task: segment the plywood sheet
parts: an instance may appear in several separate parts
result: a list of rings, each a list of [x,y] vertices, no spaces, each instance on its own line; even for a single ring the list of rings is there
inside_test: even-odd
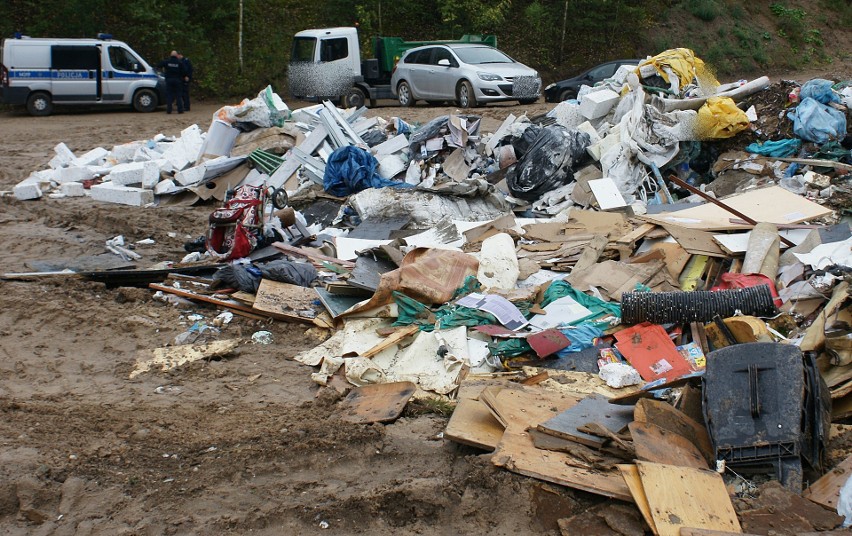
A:
[[[786,190],[778,185],[732,196],[721,200],[727,205],[741,212],[756,221],[779,224],[797,223],[831,214],[831,210]],[[737,216],[714,204],[708,203],[703,205],[669,213],[642,216],[642,219],[663,225],[674,224],[687,228],[707,230],[724,230],[750,228],[750,226],[733,224],[729,221]]]
[[[638,467],[633,464],[621,464],[617,466],[633,498],[634,502],[641,513],[644,519],[654,533],[657,533],[656,527],[654,521],[642,483]]]
[[[536,426],[577,403],[577,398],[536,388],[526,388],[522,390],[506,389],[497,394],[495,402],[499,412],[507,422],[508,426],[492,458],[494,464],[517,473],[561,485],[627,501],[633,499],[619,471],[601,471],[575,467],[576,459],[568,454],[537,449],[526,429]]]
[[[637,465],[656,529],[659,536],[679,536],[681,527],[701,528],[741,533],[740,525],[721,475],[713,471],[639,461]]]
[[[607,439],[579,431],[579,429],[590,423],[596,423],[613,433],[617,433],[630,423],[633,419],[633,408],[613,405],[609,404],[608,398],[598,395],[590,395],[574,406],[538,425],[538,430],[559,437],[576,441],[585,445],[598,448],[602,446]]]
[[[802,496],[833,511],[836,511],[840,490],[852,473],[852,455],[829,472],[824,475],[805,490],[802,494]]]
[[[708,434],[705,427],[668,403],[651,399],[642,399],[637,401],[634,411],[634,417],[635,421],[652,424],[676,434],[689,440],[702,454],[708,462],[716,457]]]
[[[319,314],[318,307],[315,302],[318,298],[314,289],[270,280],[262,279],[252,308],[257,311],[272,313],[297,320],[310,321]]]
[[[695,229],[691,229],[676,225],[667,225],[663,228],[678,242],[683,249],[692,254],[703,255],[718,257],[727,257],[726,253],[719,247],[712,234],[708,232]]]
[[[339,412],[342,420],[359,424],[364,424],[378,422],[390,422],[398,418],[408,401],[418,388],[413,382],[395,382],[382,384],[368,385],[354,388],[343,401]]]
[[[504,432],[503,426],[498,422],[484,403],[478,400],[466,398],[460,398],[444,432],[444,437],[453,441],[485,450],[492,451],[497,447]]]
[[[687,439],[670,431],[661,428],[653,424],[642,422],[633,422],[628,425],[630,431],[637,458],[641,460],[687,467],[705,469],[709,468],[707,461],[699,450]]]

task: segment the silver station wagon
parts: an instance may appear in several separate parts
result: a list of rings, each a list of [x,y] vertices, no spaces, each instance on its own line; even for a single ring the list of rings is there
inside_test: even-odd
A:
[[[539,98],[541,89],[541,78],[535,70],[514,60],[496,48],[479,44],[448,44],[444,45],[429,45],[411,49],[398,62],[391,79],[391,89],[402,106],[413,106],[418,99],[433,103],[453,101],[461,108],[468,108],[490,102],[518,100],[521,104],[531,104]]]

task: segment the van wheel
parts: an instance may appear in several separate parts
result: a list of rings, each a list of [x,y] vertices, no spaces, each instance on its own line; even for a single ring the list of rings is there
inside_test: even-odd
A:
[[[413,94],[409,85],[406,81],[401,81],[397,88],[397,92],[398,100],[401,106],[405,107],[409,107],[414,105],[415,101]]]
[[[356,87],[352,87],[344,98],[346,107],[352,107],[359,108],[365,105],[366,98],[364,92],[360,89]]]
[[[459,85],[457,91],[457,103],[460,108],[467,108],[476,107],[477,105],[476,99],[473,87],[468,81],[464,80]]]
[[[141,89],[135,93],[133,101],[133,107],[137,112],[144,113],[153,112],[156,108],[158,104],[158,99],[156,93],[149,89]]]
[[[44,92],[35,92],[28,97],[27,104],[27,110],[30,115],[35,116],[47,116],[51,114],[53,110],[53,104],[50,95]]]

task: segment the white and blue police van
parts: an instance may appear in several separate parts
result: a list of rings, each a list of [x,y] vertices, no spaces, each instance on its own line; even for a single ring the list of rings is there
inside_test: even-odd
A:
[[[29,113],[34,116],[51,115],[54,105],[132,105],[137,112],[152,112],[165,100],[165,80],[128,45],[105,34],[99,34],[97,39],[78,39],[32,38],[18,35],[14,38],[4,39],[0,54],[0,103],[26,106]]]

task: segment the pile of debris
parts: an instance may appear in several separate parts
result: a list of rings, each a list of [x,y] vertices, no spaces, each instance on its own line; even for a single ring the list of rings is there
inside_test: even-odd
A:
[[[847,460],[826,474],[837,461],[828,448],[833,424],[852,418],[852,237],[849,220],[852,161],[845,117],[852,100],[851,84],[812,80],[799,88],[785,82],[770,87],[768,79],[719,85],[690,50],[675,48],[617,73],[602,85],[585,89],[541,118],[509,116],[494,133],[481,134],[479,116],[445,115],[418,127],[398,119],[364,118],[362,110],[339,110],[329,102],[291,112],[269,89],[237,111],[222,109],[205,136],[192,126],[174,140],[161,138],[72,157],[60,145],[48,171],[38,172],[15,189],[19,198],[39,196],[44,182],[57,183],[64,195],[99,176],[89,190],[92,199],[126,202],[114,192],[134,191],[141,205],[165,194],[222,200],[239,217],[212,221],[200,265],[232,260],[209,279],[172,270],[150,287],[164,294],[211,303],[237,314],[311,323],[328,334],[324,343],[294,358],[311,367],[314,382],[347,395],[340,404],[340,418],[359,423],[393,422],[411,398],[435,398],[456,404],[444,437],[492,453],[493,464],[532,477],[636,504],[638,513],[634,532],[605,523],[612,533],[699,534],[764,530],[768,496],[792,505],[772,530],[828,530],[844,521],[813,502],[852,519]],[[561,521],[564,534],[575,534],[609,517],[592,511]],[[233,254],[243,223],[251,254]],[[210,352],[228,352],[232,342],[220,341]]]

